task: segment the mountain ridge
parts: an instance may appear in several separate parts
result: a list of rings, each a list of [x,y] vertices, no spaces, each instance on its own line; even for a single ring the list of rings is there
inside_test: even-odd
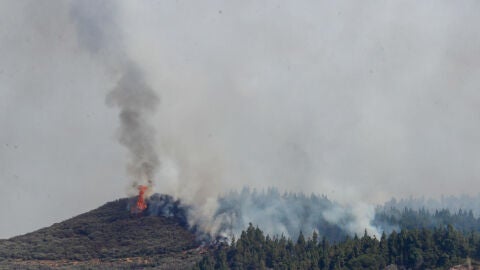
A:
[[[154,215],[142,214],[135,215],[128,212],[129,198],[122,198],[105,204],[95,209],[47,227],[22,235],[0,240],[0,268],[38,269],[43,267],[49,269],[76,268],[120,268],[151,267],[157,269],[181,269],[188,268],[196,262],[201,256],[197,249],[200,245],[193,232],[189,230],[181,217],[171,216],[167,217]]]

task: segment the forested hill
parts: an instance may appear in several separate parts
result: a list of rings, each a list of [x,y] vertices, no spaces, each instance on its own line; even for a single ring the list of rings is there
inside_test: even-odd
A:
[[[343,230],[344,226],[327,221],[323,214],[326,210],[339,209],[336,204],[325,197],[296,195],[279,195],[274,192],[254,195],[245,192],[228,202],[241,202],[242,197],[249,199],[252,207],[258,207],[259,203],[276,205],[280,212],[266,215],[260,220],[269,221],[272,226],[278,225],[277,221],[300,226],[285,227],[291,231],[298,228],[292,241],[286,236],[272,236],[271,227],[254,224],[243,228],[230,244],[213,242],[210,251],[202,260],[202,254],[208,250],[196,242],[197,237],[187,225],[186,207],[170,196],[155,194],[149,198],[149,206],[143,214],[131,214],[128,210],[128,199],[113,201],[89,212],[31,233],[0,241],[0,269],[130,269],[135,267],[161,269],[182,269],[194,267],[201,269],[379,269],[394,265],[408,269],[443,269],[469,261],[475,264],[480,258],[480,219],[470,210],[436,210],[388,207],[378,208],[371,225],[386,233],[377,238],[364,234],[355,237]],[[221,214],[237,212],[237,204],[224,202]],[[299,232],[305,227],[309,231],[305,235]],[[316,226],[305,226],[305,220]],[[311,235],[313,227],[319,232]],[[346,219],[344,225],[355,219]],[[261,230],[270,231],[270,237]],[[351,212],[343,211],[347,218]],[[291,211],[286,211],[284,206],[289,206]],[[238,226],[244,223],[241,219]]]
[[[115,269],[152,268],[157,269],[188,268],[194,265],[201,257],[196,249],[199,244],[195,239],[195,235],[186,228],[183,220],[176,217],[133,215],[127,210],[128,199],[120,199],[106,204],[96,209],[70,219],[36,231],[6,240],[0,240],[0,269]]]
[[[321,269],[444,269],[448,269],[453,266],[460,266],[457,268],[472,269],[467,266],[473,266],[476,270],[480,266],[477,262],[480,258],[480,234],[475,232],[465,234],[456,230],[451,226],[432,229],[425,229],[404,230],[388,235],[384,234],[378,239],[365,234],[360,237],[348,237],[343,241],[336,243],[331,243],[324,238],[320,240],[315,232],[310,238],[300,234],[297,240],[293,241],[284,237],[275,237],[265,236],[261,229],[251,226],[242,233],[238,240],[234,239],[230,245],[219,246],[211,255],[205,257],[201,262],[196,265],[195,269]]]

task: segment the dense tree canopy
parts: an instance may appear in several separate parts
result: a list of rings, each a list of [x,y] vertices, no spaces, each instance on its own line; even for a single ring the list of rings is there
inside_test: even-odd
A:
[[[389,235],[383,234],[380,239],[370,236],[366,233],[362,236],[346,237],[343,241],[331,243],[325,238],[319,239],[317,233],[307,238],[301,232],[296,242],[283,236],[275,237],[265,236],[260,229],[250,224],[247,230],[242,232],[238,240],[233,239],[229,245],[225,244],[218,247],[209,255],[204,258],[195,268],[200,269],[350,269],[382,269],[389,265],[395,265],[411,269],[428,269],[443,268],[464,263],[471,258],[480,260],[480,234],[472,232],[466,234],[454,229],[451,225],[431,229],[427,228],[410,230],[404,229],[399,232],[394,231]]]

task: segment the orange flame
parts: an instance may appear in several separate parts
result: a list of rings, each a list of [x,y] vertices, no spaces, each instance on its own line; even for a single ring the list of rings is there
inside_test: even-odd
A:
[[[145,196],[145,192],[147,191],[148,187],[143,185],[139,185],[138,187],[139,193],[136,204],[131,208],[131,212],[134,213],[140,213],[144,211],[147,207],[144,196]]]

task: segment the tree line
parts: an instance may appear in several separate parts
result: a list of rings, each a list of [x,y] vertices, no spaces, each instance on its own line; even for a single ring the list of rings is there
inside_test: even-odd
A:
[[[195,269],[312,269],[316,270],[331,269],[383,269],[388,266],[395,266],[406,269],[429,269],[444,268],[464,263],[468,260],[480,260],[480,235],[477,231],[465,232],[457,230],[451,225],[429,228],[403,229],[399,232],[393,231],[388,235],[384,233],[379,238],[368,235],[366,231],[363,236],[346,237],[343,241],[331,242],[324,237],[320,238],[316,231],[309,237],[305,237],[301,232],[296,242],[283,236],[275,237],[265,236],[262,230],[250,224],[248,228],[242,232],[238,239],[233,238],[231,243],[219,245],[196,265]]]
[[[395,229],[413,229],[428,228],[432,229],[438,227],[446,226],[450,224],[457,230],[464,232],[476,231],[480,233],[480,218],[475,216],[472,210],[464,210],[460,209],[453,212],[448,209],[434,210],[430,210],[423,208],[417,210],[410,208],[404,208],[401,210],[395,207],[392,207],[388,209],[377,210],[374,220],[372,222],[373,225],[384,230],[388,233]]]

